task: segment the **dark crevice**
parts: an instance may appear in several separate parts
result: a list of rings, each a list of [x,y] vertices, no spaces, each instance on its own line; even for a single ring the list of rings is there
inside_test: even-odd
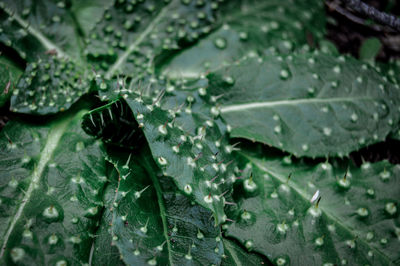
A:
[[[344,5],[339,5],[349,13],[364,21],[362,25],[351,20],[344,15],[326,5],[326,13],[328,18],[326,38],[334,43],[341,54],[350,54],[358,59],[359,55],[359,51],[362,44],[366,39],[374,37],[380,39],[383,45],[382,48],[377,57],[377,61],[387,62],[389,59],[400,58],[400,34],[397,32],[385,30],[384,27],[379,26],[382,30],[381,32],[374,29],[379,25],[357,13],[355,13],[345,8]],[[386,0],[362,0],[367,4],[379,10],[395,15],[400,15],[400,1]],[[324,1],[331,3],[336,1],[328,0]]]
[[[387,139],[386,141],[374,144],[364,148],[363,148],[358,151],[350,153],[350,157],[355,164],[359,166],[364,162],[362,161],[371,162],[376,162],[384,160],[388,160],[391,164],[400,164],[400,140]]]

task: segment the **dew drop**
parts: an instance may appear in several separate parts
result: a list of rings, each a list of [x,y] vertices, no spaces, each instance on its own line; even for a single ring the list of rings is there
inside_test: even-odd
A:
[[[361,217],[367,217],[369,214],[368,210],[366,208],[362,207],[362,208],[357,209],[357,214]]]
[[[218,38],[214,40],[214,45],[219,49],[225,49],[227,45],[227,43],[226,39],[225,39],[221,37]]]
[[[395,204],[396,203],[390,202],[385,205],[385,210],[388,214],[393,215],[397,212],[397,208]]]

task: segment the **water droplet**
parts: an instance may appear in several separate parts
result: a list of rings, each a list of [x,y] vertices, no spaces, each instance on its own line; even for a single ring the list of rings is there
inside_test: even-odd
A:
[[[244,182],[244,187],[247,192],[252,192],[256,190],[257,188],[257,184],[251,179],[246,179]]]
[[[390,202],[385,205],[385,210],[388,214],[393,215],[397,212],[397,208],[395,204],[396,203]]]
[[[147,260],[148,265],[157,265],[157,263],[156,258],[154,258],[152,259],[148,261]]]
[[[57,244],[58,240],[58,237],[54,234],[53,234],[48,238],[48,242],[50,245],[54,245]]]
[[[362,207],[363,208],[359,208],[357,211],[357,214],[361,217],[367,217],[369,214],[369,212],[366,208]]]
[[[380,176],[383,181],[387,181],[390,177],[391,173],[385,170],[384,171],[380,173]]]
[[[289,77],[289,73],[288,70],[284,69],[282,71],[281,69],[280,76],[282,79],[287,79]]]
[[[235,81],[231,76],[228,76],[224,78],[224,82],[229,85],[233,85]]]
[[[46,208],[43,212],[43,216],[44,216],[48,218],[56,218],[60,215],[59,214],[57,210],[54,206],[50,206]]]
[[[227,45],[226,39],[225,39],[221,37],[218,38],[214,40],[214,45],[219,49],[225,49]]]
[[[315,244],[318,246],[322,246],[324,244],[324,240],[323,237],[319,237],[315,240]]]
[[[336,74],[340,74],[341,73],[341,69],[340,66],[335,66],[333,69],[333,70]]]
[[[283,258],[278,258],[276,259],[276,263],[278,266],[282,266],[286,264],[286,260]]]
[[[346,243],[347,246],[352,249],[355,248],[356,244],[354,240],[347,240]]]
[[[158,159],[158,163],[161,165],[166,165],[167,164],[167,160],[163,157],[161,155]]]
[[[245,243],[245,247],[249,250],[251,250],[252,249],[254,245],[253,241],[249,240],[248,239]]]
[[[15,247],[17,248],[13,248],[10,253],[11,257],[11,259],[14,261],[12,262],[16,262],[20,260],[24,257],[25,253],[25,251],[21,248]]]
[[[338,185],[343,188],[347,189],[349,188],[351,183],[350,182],[348,178],[344,179],[346,178],[343,178],[338,180]]]
[[[332,129],[327,127],[324,127],[323,130],[324,135],[329,136],[331,135],[332,131]]]
[[[81,240],[79,236],[73,236],[69,238],[69,241],[74,244],[78,244],[81,243]]]
[[[248,35],[247,32],[240,32],[239,35],[240,40],[245,41],[248,39]]]
[[[185,184],[184,190],[186,194],[190,195],[192,192],[192,188],[188,183],[186,186]]]
[[[283,223],[277,225],[277,230],[281,233],[286,233],[286,232],[289,228],[287,224]]]
[[[358,119],[358,115],[356,113],[352,113],[351,117],[351,121],[354,122],[356,122]]]

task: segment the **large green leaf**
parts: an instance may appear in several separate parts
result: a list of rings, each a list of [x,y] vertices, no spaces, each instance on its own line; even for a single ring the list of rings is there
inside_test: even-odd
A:
[[[223,95],[219,101],[221,116],[233,127],[231,137],[240,137],[265,143],[290,152],[298,156],[343,156],[364,146],[384,140],[399,120],[399,110],[400,96],[398,88],[387,82],[373,69],[351,58],[345,57],[336,58],[326,54],[306,53],[282,57],[273,55],[262,58],[252,57],[240,61],[232,66],[225,67],[209,75],[209,90],[214,96]]]
[[[263,53],[267,50],[276,50],[283,53],[288,53],[295,49],[311,44],[309,39],[313,38],[315,43],[323,37],[324,25],[323,2],[316,0],[304,0],[300,1],[284,0],[272,0],[267,1],[259,0],[237,0],[235,1],[226,1],[219,10],[219,19],[222,23],[219,28],[188,49],[184,50],[171,59],[160,66],[161,72],[170,77],[198,77],[203,73],[214,69],[224,64],[231,64],[250,52]]]
[[[11,95],[17,81],[22,72],[19,67],[14,64],[7,58],[1,55],[0,56],[0,107],[2,107],[8,100]]]
[[[373,164],[365,163],[359,168],[353,166],[349,161],[316,163],[305,163],[271,153],[261,156],[247,152],[240,152],[238,159],[243,163],[245,180],[235,188],[235,196],[238,205],[231,217],[235,222],[228,227],[227,235],[240,240],[248,249],[262,253],[278,265],[320,265],[328,263],[332,265],[346,264],[353,265],[388,265],[399,262],[400,258],[399,250],[400,222],[398,209],[400,188],[400,167],[392,165],[385,161]]]
[[[148,148],[144,146],[144,150],[138,155],[114,151],[109,151],[109,160],[113,162],[119,173],[118,180],[113,180],[112,192],[114,196],[107,208],[112,214],[111,229],[113,244],[120,250],[122,259],[129,265],[142,265],[146,264],[153,265],[216,265],[220,264],[223,252],[223,247],[219,228],[214,226],[211,212],[193,202],[181,192],[179,192],[171,180],[162,174],[152,160],[152,156]]]
[[[215,21],[214,14],[218,4],[212,1],[190,1],[172,0],[156,1],[152,0],[146,1],[133,1],[118,0],[104,12],[104,17],[100,19],[87,40],[86,54],[91,61],[96,64],[96,68],[105,72],[107,79],[118,73],[134,76],[145,74],[152,66],[153,59],[163,51],[170,52],[197,40],[200,36],[211,31],[210,25]]]
[[[39,59],[37,62],[29,63],[24,73],[19,80],[11,98],[11,111],[21,113],[45,115],[52,114],[69,109],[73,103],[77,102],[81,96],[89,91],[93,73],[89,70],[77,65],[73,62],[68,60],[50,55],[46,55],[43,59]]]
[[[49,51],[56,53],[60,57],[82,61],[80,44],[76,26],[70,13],[67,1],[39,0],[29,0],[25,1],[19,0],[0,0],[0,42],[17,50],[21,57],[31,62],[35,61]]]
[[[109,88],[113,94],[116,88],[128,105],[137,123],[132,122],[132,126],[138,125],[142,130],[150,148],[155,161],[160,167],[165,175],[172,177],[179,189],[194,197],[199,204],[213,211],[218,224],[225,221],[224,207],[226,203],[223,196],[231,190],[231,185],[235,180],[232,176],[234,164],[229,155],[235,149],[227,141],[225,136],[227,129],[218,116],[217,109],[206,102],[209,97],[206,92],[207,80],[203,79],[193,83],[177,81],[168,83],[163,80],[156,80],[152,83],[140,85],[145,89],[151,87],[155,91],[160,91],[160,95],[152,99],[140,95],[142,88],[129,89],[127,84],[113,85],[120,81],[108,82],[104,81],[103,86]],[[120,139],[118,145],[132,148],[137,143],[142,143],[136,127],[122,131],[121,127],[113,126],[117,121],[121,120],[121,110],[125,110],[123,101],[117,105],[111,104],[88,113],[85,117],[83,124],[84,130],[90,134],[103,138],[108,142],[116,143],[109,137],[107,132],[115,132],[115,140]],[[163,91],[159,89],[167,87]],[[124,126],[129,126],[126,122]]]
[[[80,28],[75,22],[70,10],[70,3],[66,1],[39,0],[41,1],[1,0],[0,5],[0,42],[14,49],[25,59],[30,63],[13,93],[11,104],[11,110],[15,112],[34,114],[51,114],[68,109],[82,95],[89,91],[89,85],[91,69],[84,67],[86,59],[82,54],[82,44],[78,33]]]
[[[45,125],[35,125],[24,122],[10,121],[0,133],[0,240],[1,246],[0,257],[8,265],[79,265],[88,262],[90,250],[93,242],[93,235],[96,230],[102,205],[102,192],[105,181],[105,162],[100,149],[100,143],[85,135],[80,126],[80,120],[82,112],[75,115],[69,113]]]

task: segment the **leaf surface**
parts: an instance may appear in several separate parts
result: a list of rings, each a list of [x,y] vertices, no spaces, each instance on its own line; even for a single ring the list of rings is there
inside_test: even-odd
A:
[[[11,111],[21,113],[39,115],[55,114],[55,113],[69,109],[73,103],[77,102],[79,98],[90,90],[92,76],[91,72],[69,60],[50,55],[46,55],[44,58],[29,64],[28,65],[18,82],[11,98]]]
[[[81,112],[74,116],[69,113],[54,121],[42,126],[13,121],[9,122],[1,132],[0,145],[0,238],[1,252],[0,256],[7,264],[30,265],[34,264],[41,265],[61,263],[74,265],[88,262],[89,254],[102,205],[102,190],[106,179],[104,170],[105,162],[101,152],[99,143],[85,135],[80,126]]]
[[[267,50],[277,51],[281,53],[288,53],[293,50],[315,44],[308,41],[311,35],[316,43],[322,38],[325,20],[322,2],[318,1],[293,1],[287,0],[281,1],[239,0],[221,2],[218,12],[219,27],[211,33],[192,46],[182,51],[175,56],[160,64],[160,72],[170,77],[189,78],[198,77],[202,74],[220,67],[225,64],[231,64],[250,52],[262,54]]]
[[[7,58],[3,56],[0,56],[0,107],[2,107],[8,100],[12,93],[16,83],[18,79],[22,72],[20,68],[14,64]]]
[[[343,57],[336,58],[329,55],[304,53],[282,57],[273,55],[262,58],[247,58],[232,66],[225,67],[208,75],[209,83],[209,90],[214,96],[223,95],[218,102],[222,117],[232,128],[231,137],[239,137],[257,141],[288,151],[297,156],[343,156],[362,147],[384,140],[399,120],[399,89],[383,79],[375,70],[351,58]]]
[[[200,205],[213,211],[216,219],[217,224],[224,222],[225,218],[224,209],[225,202],[224,195],[231,190],[232,182],[236,180],[232,176],[234,164],[229,155],[235,148],[228,144],[225,136],[227,129],[218,115],[217,109],[207,103],[210,98],[206,90],[208,80],[204,79],[190,83],[183,83],[179,81],[168,83],[164,80],[156,80],[152,83],[142,84],[140,88],[130,89],[122,85],[117,86],[105,82],[112,91],[104,93],[115,94],[114,88],[118,88],[120,95],[128,105],[147,141],[155,161],[166,176],[171,176],[178,188],[194,198]],[[112,106],[107,110],[101,107],[95,115],[96,110],[86,115],[83,124],[84,130],[90,134],[99,136],[101,132],[107,132],[113,129],[119,132],[119,127],[113,127],[114,119],[118,120],[120,116]],[[141,143],[140,139],[135,139],[136,127],[121,133],[120,145],[129,147],[136,142]],[[141,90],[159,91],[159,96],[152,98],[141,96]]]
[[[103,70],[106,78],[110,78],[119,73],[133,76],[146,75],[148,71],[152,72],[152,64],[155,57],[165,50],[169,53],[197,40],[202,35],[209,32],[214,21],[214,9],[218,8],[218,4],[208,0],[199,2],[191,1],[167,0],[165,1],[115,1],[114,5],[106,10],[102,19],[100,19],[87,40],[86,54],[91,62],[96,63],[98,71]]]
[[[222,266],[226,265],[226,266],[230,265],[243,266],[249,266],[264,265],[264,264],[268,265],[260,256],[254,253],[249,253],[235,242],[224,238],[223,242],[224,244],[225,258],[223,259]]]
[[[152,160],[152,156],[147,148],[138,156],[134,154],[122,153],[114,151],[109,151],[109,160],[113,162],[119,174],[119,179],[114,184],[114,196],[113,201],[109,208],[112,214],[111,231],[113,242],[121,252],[121,256],[127,265],[141,265],[145,264],[156,265],[199,265],[220,264],[223,247],[219,228],[215,227],[211,219],[212,213],[206,209],[192,202],[191,199],[179,192],[171,180],[161,174]]]
[[[372,164],[366,163],[360,168],[356,168],[347,161],[339,162],[335,161],[322,163],[305,163],[271,153],[261,156],[248,152],[241,152],[238,159],[243,161],[245,181],[236,187],[236,199],[239,207],[234,210],[234,223],[228,227],[227,235],[239,239],[248,249],[264,254],[277,265],[294,264],[321,265],[326,263],[358,265],[362,264],[381,265],[389,265],[399,261],[398,244],[400,233],[398,203],[400,169],[399,165],[392,165],[385,161]],[[252,179],[248,177],[252,174]]]
[[[78,62],[82,62],[80,41],[77,32],[76,26],[70,13],[69,8],[65,1],[35,0],[21,1],[23,0],[0,0],[0,42],[18,51],[21,57],[31,62],[35,61],[47,52],[56,53],[59,57],[77,60]]]

